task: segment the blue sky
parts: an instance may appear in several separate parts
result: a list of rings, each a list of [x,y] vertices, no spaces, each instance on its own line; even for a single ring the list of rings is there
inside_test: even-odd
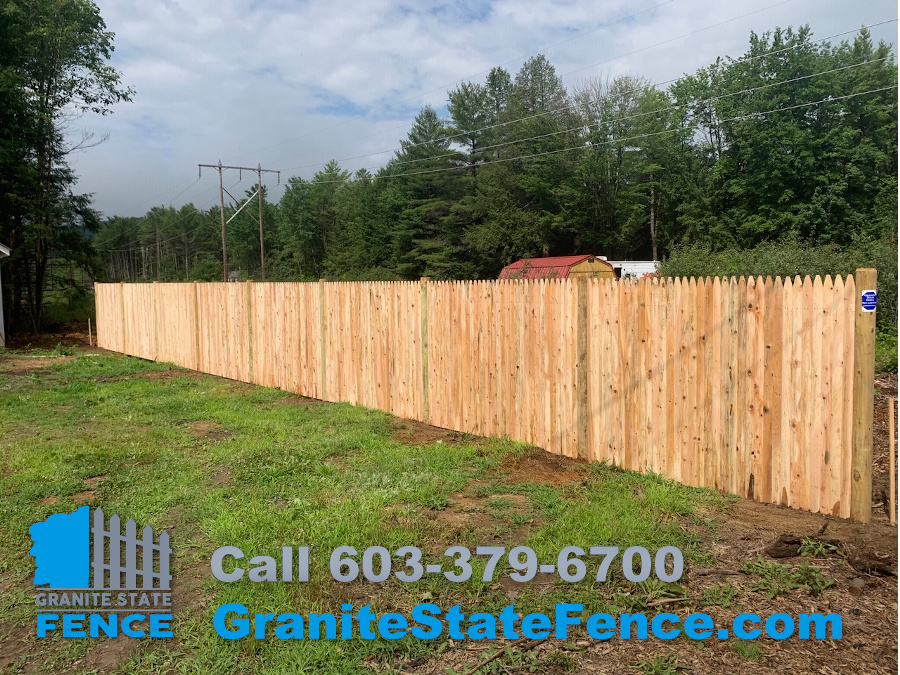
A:
[[[94,193],[96,207],[106,215],[142,215],[152,205],[189,202],[205,208],[218,202],[217,179],[209,172],[197,183],[197,163],[225,163],[279,169],[306,167],[282,173],[282,185],[291,174],[309,177],[327,160],[374,155],[341,163],[346,170],[380,166],[389,159],[418,111],[426,104],[445,110],[446,89],[463,80],[481,81],[489,68],[504,63],[513,76],[527,57],[543,51],[571,89],[593,78],[632,74],[662,82],[696,70],[722,55],[738,56],[746,50],[749,32],[808,23],[819,38],[897,17],[897,3],[883,0],[850,3],[845,0],[513,0],[476,1],[268,0],[247,3],[230,0],[149,0],[139,3],[97,0],[103,17],[116,36],[113,63],[136,92],[134,102],[117,105],[111,116],[86,116],[74,122],[70,131],[77,138],[83,130],[110,137],[104,144],[72,155],[80,191]],[[873,29],[874,38],[897,44],[897,22]],[[271,177],[270,197],[282,195]],[[242,189],[253,179],[245,174]]]

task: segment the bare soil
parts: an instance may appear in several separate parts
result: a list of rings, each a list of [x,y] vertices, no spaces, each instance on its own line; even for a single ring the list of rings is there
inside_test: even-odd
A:
[[[844,617],[842,640],[804,641],[794,637],[781,641],[765,638],[755,642],[762,650],[762,659],[755,662],[736,652],[734,641],[707,640],[701,643],[681,637],[668,643],[657,639],[597,642],[573,631],[568,642],[548,640],[524,654],[531,642],[517,644],[519,665],[512,659],[501,660],[501,673],[547,672],[612,673],[642,672],[640,666],[660,657],[674,656],[679,667],[699,673],[892,673],[898,669],[897,528],[881,520],[866,525],[771,505],[739,500],[723,513],[709,513],[705,523],[683,521],[682,527],[696,534],[704,547],[716,557],[716,568],[688,568],[680,583],[685,590],[685,601],[666,600],[656,611],[672,611],[682,616],[701,611],[710,615],[718,626],[727,626],[740,612],[753,612],[763,617],[779,611],[796,617],[799,613],[836,612]],[[766,548],[785,533],[830,542],[838,550],[810,562],[835,583],[817,598],[800,589],[774,599],[752,590],[759,578],[739,571],[747,560],[756,558],[796,566],[809,559],[797,557],[773,559],[766,554]],[[485,659],[487,649],[514,643],[503,639],[489,645],[467,640],[453,645],[438,657],[401,665],[403,672],[437,675],[451,668],[464,673]],[[449,506],[438,518],[450,527],[490,529],[494,524],[486,504],[499,495],[476,499],[465,492],[454,495]],[[706,589],[729,583],[739,594],[731,607],[704,606],[701,600]],[[534,455],[531,462],[551,464],[576,476],[584,467],[572,460],[548,455],[544,458]],[[530,583],[545,593],[565,584],[552,575],[540,575]],[[513,601],[523,586],[501,576],[497,583]],[[889,575],[864,570],[866,560],[879,560]],[[533,480],[555,481],[558,477],[538,470],[529,474]],[[864,588],[850,588],[853,580]]]
[[[533,447],[526,449],[524,456],[506,460],[501,468],[505,471],[504,480],[510,482],[534,482],[557,486],[583,481],[587,477],[588,467],[587,462],[551,454],[539,448]]]
[[[231,435],[228,431],[223,429],[221,425],[215,422],[207,421],[197,421],[189,422],[182,420],[177,424],[187,427],[192,435],[197,438],[203,440],[209,440],[215,442],[228,439]]]
[[[478,442],[480,438],[471,435],[428,425],[419,421],[396,418],[392,418],[390,422],[391,437],[396,442],[414,446],[424,446],[438,443],[457,444],[464,442]]]

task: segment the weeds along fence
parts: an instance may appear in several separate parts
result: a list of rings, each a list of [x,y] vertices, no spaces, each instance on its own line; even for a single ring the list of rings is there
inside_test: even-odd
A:
[[[710,487],[760,501],[866,521],[871,517],[871,469],[874,314],[862,313],[853,276],[799,279],[549,280],[537,281],[97,284],[98,345],[107,349],[328,401],[353,403],[462,432],[504,437],[536,445],[554,453],[666,476],[689,485]],[[874,270],[860,270],[857,276],[862,288],[874,288]]]

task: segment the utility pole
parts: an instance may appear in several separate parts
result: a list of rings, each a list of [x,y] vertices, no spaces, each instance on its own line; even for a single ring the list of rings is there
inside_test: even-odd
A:
[[[228,282],[228,269],[227,252],[224,207],[224,199],[223,176],[222,174],[223,168],[219,159],[218,173],[220,193],[220,207],[221,233],[223,253],[223,282]],[[202,169],[202,164],[198,169],[198,174]]]
[[[228,282],[228,269],[226,239],[226,225],[234,219],[254,197],[258,197],[259,211],[258,219],[260,235],[261,263],[261,279],[265,281],[265,260],[262,195],[262,173],[276,173],[280,185],[280,170],[262,169],[260,164],[256,168],[250,167],[222,165],[220,160],[217,164],[198,164],[199,176],[202,177],[202,167],[217,169],[219,176],[221,231],[223,251],[223,281]],[[227,191],[223,185],[223,170],[233,170],[254,172],[258,173],[258,183],[256,192],[249,196],[242,206],[229,192],[229,197],[233,198],[238,208],[226,222],[224,211],[224,195]]]
[[[258,217],[259,221],[260,244],[261,256],[261,280],[265,282],[265,251],[264,244],[263,221],[263,203],[261,178],[262,170],[259,164],[257,168],[258,178],[258,186],[257,190],[259,213]]]

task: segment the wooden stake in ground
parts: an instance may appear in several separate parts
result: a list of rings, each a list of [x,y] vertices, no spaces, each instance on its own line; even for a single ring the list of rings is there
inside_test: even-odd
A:
[[[89,346],[93,346],[92,339],[91,321],[89,317],[88,319],[88,324],[89,342]]]
[[[889,505],[890,523],[895,525],[897,521],[896,500],[896,484],[895,461],[895,399],[889,396],[888,401],[889,435],[889,469],[890,475],[889,484],[890,488],[889,495],[890,500]]]

